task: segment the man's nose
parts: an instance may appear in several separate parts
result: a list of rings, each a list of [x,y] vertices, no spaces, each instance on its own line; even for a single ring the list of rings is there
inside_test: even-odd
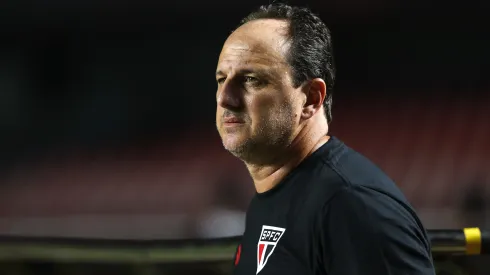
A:
[[[222,85],[219,89],[217,98],[217,102],[220,107],[231,110],[236,110],[241,108],[242,104],[242,100],[240,89],[235,85],[227,80]]]

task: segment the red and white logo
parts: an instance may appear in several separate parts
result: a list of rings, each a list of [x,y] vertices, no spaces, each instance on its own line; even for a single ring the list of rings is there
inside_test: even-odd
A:
[[[269,258],[272,254],[276,246],[280,239],[283,235],[285,231],[285,228],[274,227],[272,226],[263,225],[257,248],[257,274],[263,269],[267,262]]]

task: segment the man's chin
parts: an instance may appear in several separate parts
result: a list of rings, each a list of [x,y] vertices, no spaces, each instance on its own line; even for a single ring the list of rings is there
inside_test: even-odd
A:
[[[240,146],[236,144],[229,144],[223,143],[223,145],[225,149],[226,150],[233,154],[238,153],[241,151],[242,151],[241,146]]]
[[[236,157],[241,158],[246,151],[246,147],[244,142],[232,141],[223,141],[223,145],[225,149],[226,150]]]

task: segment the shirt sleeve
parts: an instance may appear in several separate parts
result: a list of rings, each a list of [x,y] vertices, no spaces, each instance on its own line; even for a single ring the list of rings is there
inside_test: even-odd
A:
[[[358,187],[351,187],[340,190],[326,206],[323,216],[321,239],[323,264],[328,275],[361,275],[369,274],[386,275],[390,274],[419,275],[435,275],[435,271],[430,250],[430,244],[425,230],[420,223],[414,212],[406,205],[384,194],[368,188]]]

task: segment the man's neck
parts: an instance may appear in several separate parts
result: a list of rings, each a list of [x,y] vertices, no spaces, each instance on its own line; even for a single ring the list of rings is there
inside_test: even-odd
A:
[[[246,164],[246,165],[253,180],[257,192],[262,193],[270,190],[279,183],[296,167],[305,159],[328,141],[330,137],[320,133],[314,133],[306,131],[299,133],[288,148],[287,152],[283,152],[283,157],[278,158],[276,162],[266,165],[260,165]]]

